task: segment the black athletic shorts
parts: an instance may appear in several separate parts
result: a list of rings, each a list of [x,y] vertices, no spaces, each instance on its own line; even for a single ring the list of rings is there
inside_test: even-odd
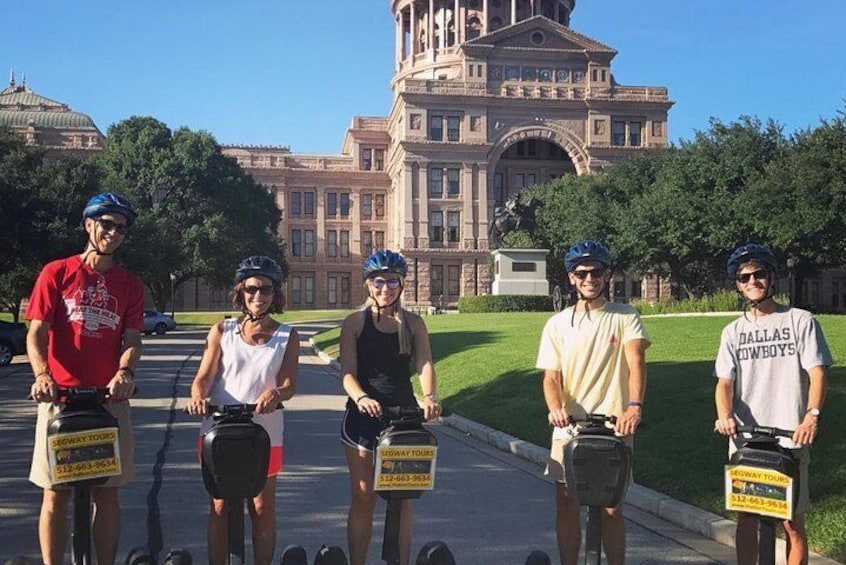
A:
[[[348,401],[346,408],[341,431],[341,439],[344,444],[362,451],[373,452],[376,447],[376,437],[387,427],[387,423],[381,418],[375,418],[368,415],[360,413],[357,407]]]

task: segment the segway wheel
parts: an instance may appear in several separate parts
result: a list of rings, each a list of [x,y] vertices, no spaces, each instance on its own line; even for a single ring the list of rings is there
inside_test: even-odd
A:
[[[539,550],[533,550],[529,555],[526,560],[525,565],[551,565],[551,560],[547,553]]]
[[[152,554],[148,548],[143,546],[132,548],[127,556],[126,561],[126,565],[155,565],[156,562]]]
[[[172,549],[166,556],[164,562],[165,565],[192,565],[192,557],[188,551],[181,549]]]
[[[315,556],[314,565],[348,565],[348,561],[344,551],[339,546],[327,546],[323,545]]]
[[[280,559],[280,565],[308,565],[308,561],[306,551],[302,546],[294,545],[289,545],[284,549]]]
[[[418,554],[415,565],[456,565],[454,557],[446,544],[442,541],[430,541],[425,543]]]

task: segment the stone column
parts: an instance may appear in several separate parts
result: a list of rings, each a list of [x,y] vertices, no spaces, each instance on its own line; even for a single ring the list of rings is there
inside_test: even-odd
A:
[[[483,0],[483,16],[482,35],[486,35],[488,32],[489,8],[488,4],[490,0]]]
[[[403,181],[399,187],[400,194],[398,196],[402,203],[401,210],[403,221],[401,225],[402,232],[397,239],[404,248],[414,248],[418,246],[414,231],[415,224],[413,214],[413,162],[409,161],[404,161],[402,177]]]
[[[417,33],[417,24],[416,19],[417,17],[415,7],[417,2],[412,2],[410,9],[410,21],[409,32],[411,46],[410,47],[410,56],[413,64],[416,53]]]
[[[427,28],[429,61],[434,60],[434,26],[435,4],[435,0],[429,0],[429,8],[427,22]]]
[[[428,175],[429,162],[421,162],[418,175],[418,214],[417,223],[419,231],[417,240],[419,248],[426,248],[430,247],[430,241],[428,229],[429,221],[429,213],[428,202],[429,198]]]
[[[454,12],[453,16],[455,32],[454,37],[455,45],[461,44],[465,35],[465,20],[462,16],[459,5],[459,0],[454,0]]]
[[[462,249],[474,249],[476,245],[475,235],[473,230],[475,222],[473,215],[474,207],[474,201],[478,199],[478,195],[474,195],[473,184],[472,165],[464,164],[462,166],[461,178],[460,197],[463,201],[462,216]]]
[[[485,250],[490,248],[490,243],[488,239],[489,227],[489,215],[488,202],[489,198],[488,191],[488,176],[487,163],[478,168],[478,176],[476,180],[476,185],[478,188],[478,224],[479,228],[478,235],[478,249]]]
[[[517,22],[516,15],[516,0],[511,0],[511,22],[509,22],[513,25]]]

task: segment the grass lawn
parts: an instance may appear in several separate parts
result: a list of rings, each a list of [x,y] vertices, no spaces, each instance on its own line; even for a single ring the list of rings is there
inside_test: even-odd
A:
[[[659,317],[643,319],[653,343],[647,353],[648,381],[643,424],[637,436],[634,473],[636,482],[723,515],[722,467],[726,459],[727,441],[712,431],[715,416],[713,364],[721,329],[731,320],[731,316],[708,317]],[[542,446],[550,445],[539,370],[533,369],[540,335],[549,313],[520,313],[516,314],[466,314],[425,317],[430,333],[439,379],[439,395],[452,410],[464,416]],[[812,454],[810,487],[813,507],[807,518],[811,548],[834,559],[846,562],[846,440],[842,432],[846,427],[846,317],[822,316],[818,317],[834,354],[835,366],[829,374],[829,389],[821,425],[822,430]],[[326,352],[337,356],[339,329],[316,336],[315,340]]]

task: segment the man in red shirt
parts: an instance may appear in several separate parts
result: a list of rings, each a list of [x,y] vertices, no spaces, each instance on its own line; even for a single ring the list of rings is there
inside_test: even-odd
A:
[[[134,371],[141,354],[141,331],[143,327],[143,285],[138,278],[113,262],[113,253],[122,245],[136,215],[129,201],[113,193],[106,193],[91,198],[83,211],[83,224],[89,240],[81,254],[48,263],[41,272],[33,289],[26,315],[30,323],[27,339],[28,356],[35,378],[31,391],[32,398],[39,402],[35,446],[29,480],[44,489],[39,524],[39,537],[43,563],[47,565],[60,565],[63,561],[68,529],[67,513],[73,489],[52,484],[49,471],[47,443],[47,423],[62,408],[57,402],[57,387],[104,387],[109,389],[110,401],[106,407],[118,419],[120,432],[119,438],[122,473],[101,486],[92,488],[92,497],[95,507],[93,527],[94,544],[98,563],[111,565],[115,561],[120,530],[120,511],[117,487],[129,481],[134,471],[132,430],[127,399],[134,390]]]

